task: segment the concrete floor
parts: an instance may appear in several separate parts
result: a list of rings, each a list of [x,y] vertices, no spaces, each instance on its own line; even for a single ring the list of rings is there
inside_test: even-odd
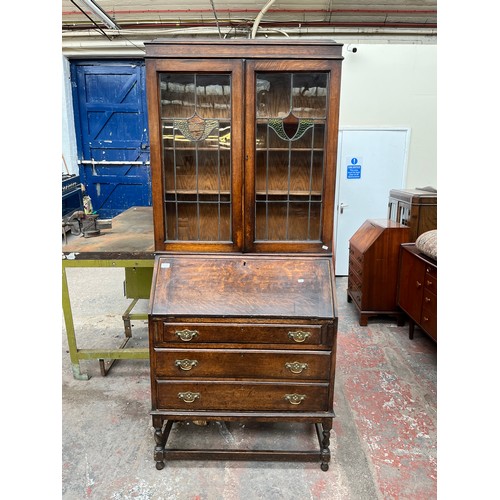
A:
[[[62,334],[62,498],[66,500],[95,499],[263,500],[345,499],[362,500],[385,499],[436,499],[436,344],[417,328],[413,342],[408,339],[408,326],[397,327],[395,321],[385,318],[370,321],[367,327],[359,326],[355,307],[346,300],[347,277],[337,278],[339,324],[335,407],[336,417],[331,438],[332,458],[328,472],[321,471],[318,463],[280,463],[196,461],[167,462],[163,471],[156,470],[153,458],[154,439],[151,424],[149,366],[146,360],[118,360],[105,378],[101,376],[98,361],[81,361],[81,369],[92,377],[87,381],[76,381],[72,375],[64,323]],[[131,302],[122,296],[124,269],[75,269],[68,270],[72,306],[79,347],[117,347],[123,336],[122,314]],[[209,445],[216,447],[281,447],[286,440],[287,446],[316,448],[317,443],[312,426],[297,424],[212,423],[204,428],[188,423],[174,427],[169,444],[180,446]],[[133,321],[133,338],[129,345],[148,346],[147,322]],[[135,311],[147,310],[146,300]]]

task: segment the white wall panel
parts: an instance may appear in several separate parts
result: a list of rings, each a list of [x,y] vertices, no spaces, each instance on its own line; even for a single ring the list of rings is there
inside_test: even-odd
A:
[[[436,95],[437,59],[437,45],[395,44],[356,44],[358,50],[355,54],[344,50],[345,59],[342,70],[341,104],[340,109],[340,127],[406,127],[411,129],[411,136],[406,184],[408,188],[431,186],[437,187],[437,109]]]

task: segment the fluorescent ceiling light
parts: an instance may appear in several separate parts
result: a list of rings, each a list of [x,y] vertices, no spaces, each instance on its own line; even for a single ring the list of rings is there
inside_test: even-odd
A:
[[[100,8],[93,0],[81,0],[84,4],[110,28],[112,29],[119,30],[119,26],[107,15],[105,11]]]

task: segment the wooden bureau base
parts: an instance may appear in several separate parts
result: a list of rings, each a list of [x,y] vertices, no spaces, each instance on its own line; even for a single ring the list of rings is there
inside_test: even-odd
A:
[[[300,257],[221,255],[158,255],[155,261],[149,316],[152,412],[155,441],[154,457],[158,470],[163,468],[165,460],[186,459],[320,461],[322,470],[328,470],[330,432],[332,428],[337,322],[335,310],[332,261],[331,257]],[[168,449],[167,442],[173,423],[182,420],[278,422],[300,422],[316,425],[319,449],[312,451],[230,450]]]
[[[319,450],[267,450],[263,449],[253,450],[219,449],[183,449],[167,447],[169,435],[174,423],[179,420],[180,416],[176,414],[175,419],[166,419],[164,415],[153,415],[154,436],[156,445],[154,451],[154,459],[158,470],[164,469],[164,460],[240,460],[273,461],[321,462],[320,468],[324,471],[328,470],[331,456],[329,448],[330,444],[330,434],[332,426],[332,418],[326,418],[319,422],[315,421],[317,417],[312,418],[316,431]],[[202,418],[206,420],[221,420],[221,417],[208,417],[203,414]],[[226,422],[230,417],[226,413],[223,417]],[[234,418],[240,420],[245,417],[239,415]],[[267,417],[272,421],[277,421],[278,418]],[[194,418],[190,414],[189,419]],[[255,417],[246,417],[251,419]]]

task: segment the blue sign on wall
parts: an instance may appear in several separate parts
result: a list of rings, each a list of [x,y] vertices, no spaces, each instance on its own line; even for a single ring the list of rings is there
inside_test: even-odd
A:
[[[350,158],[350,162],[347,166],[347,179],[360,179],[361,177],[361,164],[359,164],[359,159],[355,157]]]

